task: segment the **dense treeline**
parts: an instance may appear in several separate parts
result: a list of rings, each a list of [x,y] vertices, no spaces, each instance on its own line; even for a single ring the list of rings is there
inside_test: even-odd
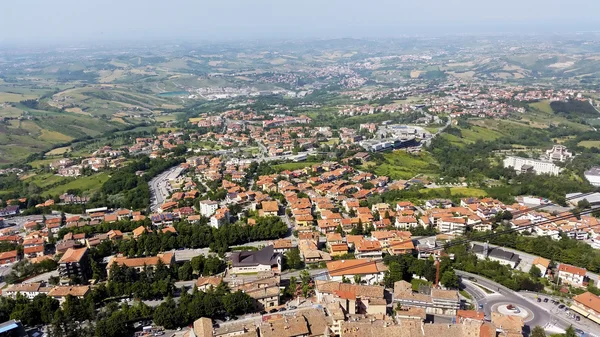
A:
[[[141,256],[153,256],[160,252],[183,248],[209,248],[216,253],[224,253],[228,251],[230,246],[243,244],[254,241],[271,240],[283,237],[288,233],[288,226],[278,217],[258,217],[254,226],[249,226],[242,223],[227,224],[218,229],[208,226],[206,217],[202,219],[200,225],[182,221],[174,225],[177,234],[167,231],[163,233],[160,229],[155,227],[135,240],[124,240],[115,242],[108,240],[103,242],[92,251],[92,257],[99,259],[119,252],[129,257]],[[96,233],[105,233],[113,229],[117,229],[123,232],[130,232],[141,225],[152,228],[148,219],[140,222],[121,221],[113,223],[104,223],[97,226],[62,228],[56,237],[61,238],[68,233],[86,233],[89,237]]]
[[[478,259],[474,254],[467,251],[467,245],[456,245],[448,249],[448,252],[455,255],[455,259],[452,263],[453,268],[480,275],[499,283],[515,291],[523,290],[536,291],[540,291],[545,287],[536,278],[532,278],[529,274],[513,271],[510,267],[503,265],[496,261],[484,260]]]
[[[4,296],[0,297],[0,319],[3,323],[11,319],[20,320],[24,325],[33,326],[41,323],[46,324],[50,324],[53,319],[53,314],[59,307],[59,303],[56,299],[49,297],[45,294],[37,295],[32,301],[19,293],[15,299]]]
[[[600,272],[600,252],[594,249],[589,245],[583,242],[563,236],[558,240],[554,240],[547,236],[535,237],[529,237],[512,232],[496,236],[492,236],[488,238],[490,243],[512,248],[517,250],[536,255],[558,262],[565,263],[584,268],[593,272]]]
[[[218,229],[205,225],[198,225],[185,222],[181,222],[175,225],[178,234],[156,232],[148,233],[135,240],[127,241],[121,251],[129,254],[133,249],[137,255],[147,253],[153,256],[155,252],[181,248],[203,248],[208,247],[213,251],[219,253],[224,253],[228,250],[230,246],[243,244],[254,241],[269,240],[280,238],[285,236],[288,232],[288,228],[279,217],[264,217],[257,218],[256,225],[250,226],[239,224],[238,223],[225,225]]]
[[[131,296],[137,299],[160,299],[166,296],[172,295],[174,291],[174,283],[176,280],[176,270],[168,267],[160,261],[155,268],[146,267],[140,272],[126,266],[121,266],[115,263],[111,266],[107,284],[105,288],[98,287],[97,291],[101,291],[105,289],[106,298],[110,297]]]
[[[249,295],[241,291],[231,292],[223,282],[219,286],[206,292],[198,291],[195,286],[191,295],[187,292],[183,292],[177,304],[172,298],[168,298],[157,307],[154,313],[154,322],[158,325],[170,329],[190,324],[195,320],[201,317],[217,318],[227,315],[235,316],[244,314],[255,310],[254,301]]]
[[[563,114],[569,116],[597,117],[599,117],[598,111],[587,101],[574,100],[570,100],[565,102],[561,101],[554,101],[550,103],[552,110],[559,114]]]
[[[457,245],[449,248],[448,252],[455,255],[454,261],[447,257],[442,257],[440,261],[440,283],[447,288],[459,288],[458,278],[454,272],[454,269],[462,270],[483,276],[514,290],[523,290],[540,291],[544,287],[537,279],[533,278],[528,274],[516,272],[507,266],[502,265],[497,262],[486,260],[478,260],[475,255],[467,251],[466,245]],[[433,283],[436,277],[436,268],[433,260],[420,260],[411,255],[401,255],[399,256],[384,256],[384,263],[389,267],[384,277],[384,282],[386,287],[393,287],[393,283],[400,280],[404,280],[410,282],[415,276]]]
[[[152,319],[153,309],[142,302],[138,302],[131,306],[123,304],[119,307],[116,303],[111,302],[99,313],[96,319],[95,336],[100,337],[110,337],[129,336],[134,335],[129,322],[139,321],[141,319]]]

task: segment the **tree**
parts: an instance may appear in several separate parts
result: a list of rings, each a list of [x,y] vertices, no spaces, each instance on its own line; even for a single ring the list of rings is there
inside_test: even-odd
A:
[[[186,261],[179,269],[178,272],[178,276],[179,280],[183,281],[192,279],[193,270],[192,265],[190,261]]]
[[[162,326],[166,329],[173,329],[179,327],[182,323],[182,317],[177,314],[177,307],[172,297],[168,297],[166,300],[157,307],[152,318],[157,325]]]
[[[357,275],[354,275],[353,280],[354,278],[354,283],[356,284],[360,284],[362,283],[362,279],[360,275],[359,274],[355,274]]]
[[[285,255],[285,261],[286,269],[300,269],[304,267],[304,264],[300,255],[299,249],[297,248],[292,248],[292,249],[288,251]]]
[[[293,298],[296,294],[297,284],[297,279],[295,276],[291,276],[289,280],[289,284],[286,290],[287,295]]]
[[[566,330],[566,331],[564,335],[566,337],[577,337],[577,335],[572,325]]]
[[[388,269],[385,274],[384,278],[384,282],[385,286],[389,288],[393,288],[395,282],[399,281],[403,279],[403,274],[401,265],[397,262],[393,261],[393,262],[389,263]]]
[[[538,326],[537,326],[535,327],[534,327],[530,335],[530,337],[546,337],[546,335],[545,331],[542,327]]]
[[[228,314],[233,315],[237,315],[244,314],[248,312],[252,309],[253,305],[253,299],[247,294],[239,290],[236,292],[228,294],[223,297],[223,305]]]
[[[448,270],[443,273],[443,274],[440,281],[444,287],[448,288],[452,288],[454,289],[458,288],[459,284],[459,280],[457,275],[456,274],[453,270]]]
[[[537,266],[533,265],[532,264],[531,270],[530,268],[529,273],[532,277],[537,278],[541,277],[541,271]]]
[[[311,281],[311,277],[308,271],[306,270],[302,270],[299,275],[303,286],[306,285],[308,285]]]

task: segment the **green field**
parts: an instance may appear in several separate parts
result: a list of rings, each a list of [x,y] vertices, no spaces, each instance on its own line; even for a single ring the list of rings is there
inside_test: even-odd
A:
[[[532,103],[529,104],[530,107],[537,110],[548,114],[552,114],[554,113],[550,105],[549,101],[545,100],[543,101]]]
[[[279,172],[282,171],[289,170],[291,171],[304,168],[318,163],[316,162],[312,162],[307,161],[303,162],[296,162],[288,163],[273,165],[272,168]]]
[[[487,192],[481,189],[476,188],[462,187],[451,187],[450,190],[452,195],[455,196],[464,196],[483,197],[487,196]],[[421,192],[425,192],[434,190],[436,189],[422,189]],[[439,188],[442,189],[444,188]]]
[[[59,185],[47,190],[46,193],[52,195],[57,195],[62,194],[71,189],[77,189],[81,190],[84,195],[90,195],[99,190],[102,186],[109,178],[108,173],[98,173],[91,176],[82,177],[75,179],[69,178],[69,181],[67,183]]]
[[[41,173],[43,174],[38,174],[31,177],[24,181],[33,183],[42,189],[45,189],[55,184],[59,183],[63,183],[69,180],[70,178],[59,176],[52,173]]]
[[[439,169],[437,161],[427,152],[422,151],[420,154],[412,154],[402,151],[394,151],[383,154],[385,159],[384,163],[374,168],[374,173],[378,175],[383,175],[388,176],[393,179],[408,179],[412,178],[418,174],[431,175],[436,175]]]
[[[586,140],[578,143],[578,146],[580,146],[588,148],[600,148],[600,140]]]

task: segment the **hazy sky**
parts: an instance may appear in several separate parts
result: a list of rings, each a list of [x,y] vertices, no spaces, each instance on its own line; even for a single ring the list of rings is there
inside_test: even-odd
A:
[[[600,30],[600,1],[595,0],[361,0],[185,0],[5,0],[0,6],[0,42],[59,41],[130,40],[153,40],[172,39],[207,40],[259,38],[362,37],[391,37],[409,34],[476,33],[487,32],[556,32],[588,30]]]

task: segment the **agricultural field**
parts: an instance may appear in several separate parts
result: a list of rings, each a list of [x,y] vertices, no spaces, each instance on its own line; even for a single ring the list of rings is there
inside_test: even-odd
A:
[[[588,148],[600,148],[600,140],[586,140],[578,143],[578,146],[580,146]]]

